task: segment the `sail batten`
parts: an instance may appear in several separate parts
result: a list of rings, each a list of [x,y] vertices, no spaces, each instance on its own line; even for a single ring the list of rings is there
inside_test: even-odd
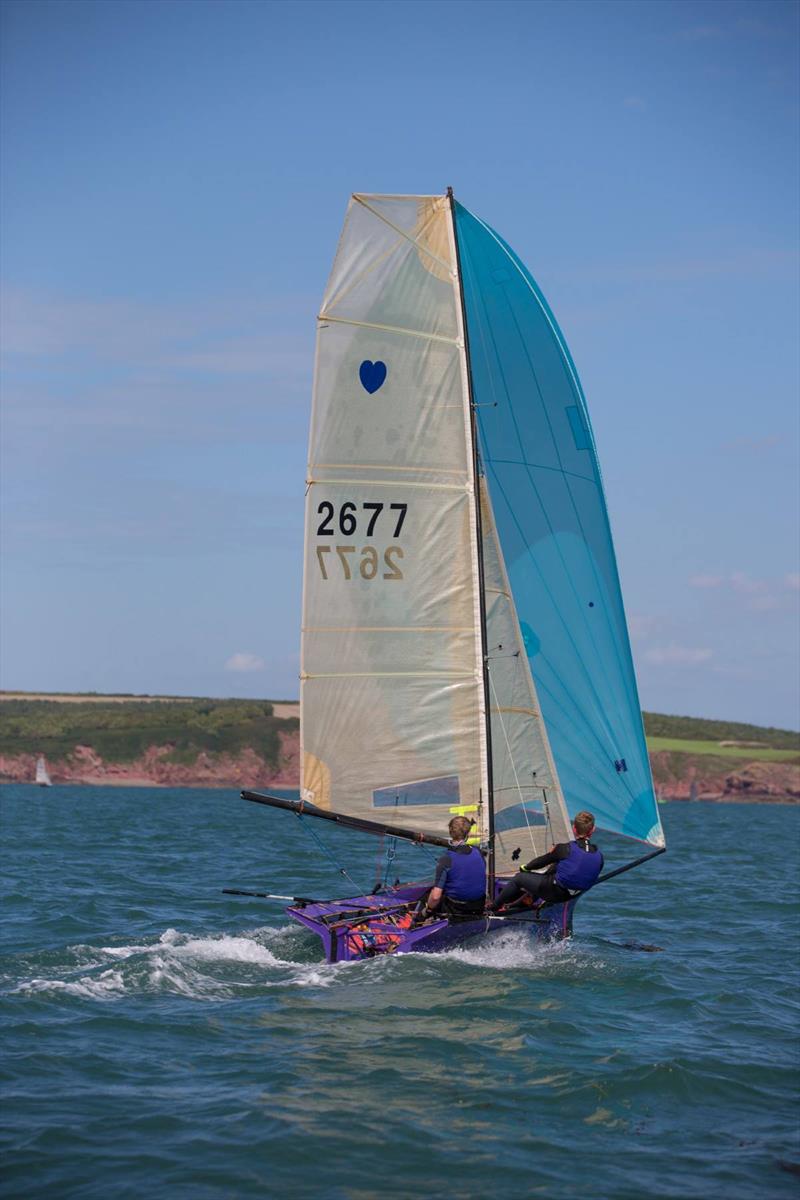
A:
[[[432,341],[439,341],[456,345],[460,345],[459,339],[417,330],[388,325],[383,325],[372,322],[367,322],[335,317],[326,312],[317,317],[319,322],[348,325],[421,338]]]

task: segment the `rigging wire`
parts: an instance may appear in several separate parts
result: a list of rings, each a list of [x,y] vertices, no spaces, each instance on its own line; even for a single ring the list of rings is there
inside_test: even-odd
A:
[[[345,868],[341,866],[331,851],[325,845],[310,825],[306,828],[302,815],[299,813],[295,813],[298,819],[326,856],[330,859],[338,873],[348,880],[356,890],[359,895],[369,895],[370,891],[362,889]]]

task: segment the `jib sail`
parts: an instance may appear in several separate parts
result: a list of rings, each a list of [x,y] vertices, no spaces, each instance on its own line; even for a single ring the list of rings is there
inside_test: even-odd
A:
[[[594,812],[601,827],[661,846],[663,839],[646,748],[630,646],[598,461],[584,396],[565,341],[541,293],[523,264],[496,233],[461,206],[456,204],[456,222],[481,457],[530,669],[541,706],[557,770],[570,812],[585,808]]]

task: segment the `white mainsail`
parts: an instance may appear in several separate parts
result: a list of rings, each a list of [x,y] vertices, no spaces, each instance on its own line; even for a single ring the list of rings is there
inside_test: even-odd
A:
[[[42,754],[37,757],[35,772],[35,783],[40,786],[51,786],[52,782],[48,771],[45,758]]]
[[[488,766],[479,598],[476,503],[466,359],[452,217],[447,197],[352,197],[319,320],[307,490],[301,683],[302,795],[317,805],[442,835],[453,807],[475,808],[482,840],[488,834]]]

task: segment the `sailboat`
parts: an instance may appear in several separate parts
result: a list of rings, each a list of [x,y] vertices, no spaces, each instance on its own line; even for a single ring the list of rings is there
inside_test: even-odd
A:
[[[471,840],[486,856],[489,899],[521,864],[572,838],[569,813],[588,808],[600,828],[649,845],[650,852],[600,878],[609,879],[663,852],[664,839],[651,775],[627,629],[593,432],[578,375],[556,320],[527,268],[494,230],[448,193],[430,196],[352,195],[319,317],[307,477],[301,672],[302,779],[299,801],[245,790],[244,799],[367,832],[443,847],[452,814],[471,818]],[[518,924],[545,938],[569,936],[578,895],[563,903],[510,909],[502,915],[420,917],[419,907],[431,877],[344,898],[289,898],[288,914],[320,937],[329,962],[411,951],[432,951]]]
[[[36,760],[35,777],[34,781],[36,785],[47,787],[52,786],[52,782],[48,771],[44,755],[39,755]]]

